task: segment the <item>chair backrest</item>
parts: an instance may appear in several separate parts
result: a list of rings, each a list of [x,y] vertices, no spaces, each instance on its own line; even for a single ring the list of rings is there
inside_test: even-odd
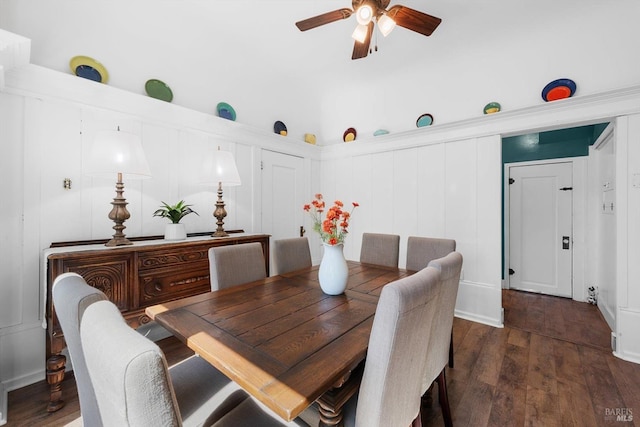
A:
[[[421,355],[426,354],[432,322],[441,285],[439,272],[432,268],[427,268],[415,274],[388,284],[383,288],[376,311],[370,337],[364,372],[357,403],[355,423],[356,427],[370,427],[409,426],[420,412],[422,377],[426,361]]]
[[[399,255],[399,251],[400,235],[373,233],[363,233],[360,257],[360,262],[390,267],[398,267]]]
[[[456,250],[456,240],[450,239],[409,236],[407,243],[406,268],[408,270],[418,271],[426,267],[430,261],[443,257]]]
[[[81,337],[89,373],[93,384],[104,426],[181,426],[180,414],[171,382],[165,357],[157,345],[128,326],[117,307],[111,301],[99,301],[87,308],[81,322]]]
[[[308,239],[305,237],[298,237],[296,238],[281,239],[274,241],[274,261],[276,270],[276,274],[282,274],[312,266],[312,261],[310,252]]]
[[[263,252],[261,243],[256,242],[251,243],[216,247],[210,248],[208,252],[210,272],[210,276],[211,288],[213,291],[266,278],[266,272]]]
[[[106,294],[97,289],[88,285],[82,277],[75,273],[64,273],[56,277],[52,289],[52,295],[53,303],[58,320],[62,329],[73,368],[79,399],[81,413],[84,425],[89,426],[102,426],[99,409],[94,390],[88,371],[80,337],[80,324],[87,307],[98,301],[107,300]]]
[[[423,392],[427,390],[447,364],[449,359],[449,350],[455,307],[463,261],[462,255],[457,252],[452,252],[444,257],[431,261],[428,267],[439,271],[442,288],[436,309],[430,337],[426,369],[423,384]]]

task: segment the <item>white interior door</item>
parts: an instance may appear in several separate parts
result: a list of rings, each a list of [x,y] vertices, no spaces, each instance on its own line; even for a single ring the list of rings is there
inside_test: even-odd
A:
[[[300,227],[303,223],[304,187],[304,177],[303,173],[304,163],[303,158],[262,149],[262,177],[261,181],[262,205],[262,232],[271,235],[270,243],[273,247],[273,241],[278,239],[296,237],[300,235]],[[270,269],[273,271],[273,264]]]
[[[509,167],[509,287],[511,288],[567,297],[572,297],[572,162],[516,166]]]

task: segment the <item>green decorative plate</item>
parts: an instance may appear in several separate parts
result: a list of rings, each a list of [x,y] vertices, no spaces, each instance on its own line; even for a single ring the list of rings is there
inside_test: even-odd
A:
[[[484,114],[493,114],[498,112],[501,111],[501,105],[497,102],[492,102],[485,105],[485,106],[483,110]]]
[[[156,79],[149,79],[145,84],[145,90],[148,96],[161,100],[168,102],[171,102],[173,98],[173,94],[171,90],[168,85],[161,81]]]

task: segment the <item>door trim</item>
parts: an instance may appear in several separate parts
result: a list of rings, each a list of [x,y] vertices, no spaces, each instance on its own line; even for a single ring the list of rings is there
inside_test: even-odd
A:
[[[516,166],[526,166],[559,163],[573,163],[573,198],[572,202],[573,218],[572,222],[573,254],[572,299],[578,301],[585,301],[586,290],[585,279],[585,273],[586,253],[585,249],[586,237],[587,195],[587,156],[577,157],[559,158],[543,160],[520,162],[504,163],[503,168],[503,257],[504,261],[503,272],[502,289],[509,289],[508,273],[510,260],[509,255],[509,239],[510,235],[509,226],[509,168]]]

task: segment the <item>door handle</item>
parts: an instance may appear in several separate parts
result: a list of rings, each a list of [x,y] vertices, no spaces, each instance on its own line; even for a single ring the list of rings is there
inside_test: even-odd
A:
[[[563,236],[562,239],[562,249],[565,250],[569,250],[570,248],[570,237],[568,236]]]
[[[306,234],[306,229],[305,231],[304,226],[300,226],[300,232],[299,230],[300,237],[304,237],[305,232]]]

